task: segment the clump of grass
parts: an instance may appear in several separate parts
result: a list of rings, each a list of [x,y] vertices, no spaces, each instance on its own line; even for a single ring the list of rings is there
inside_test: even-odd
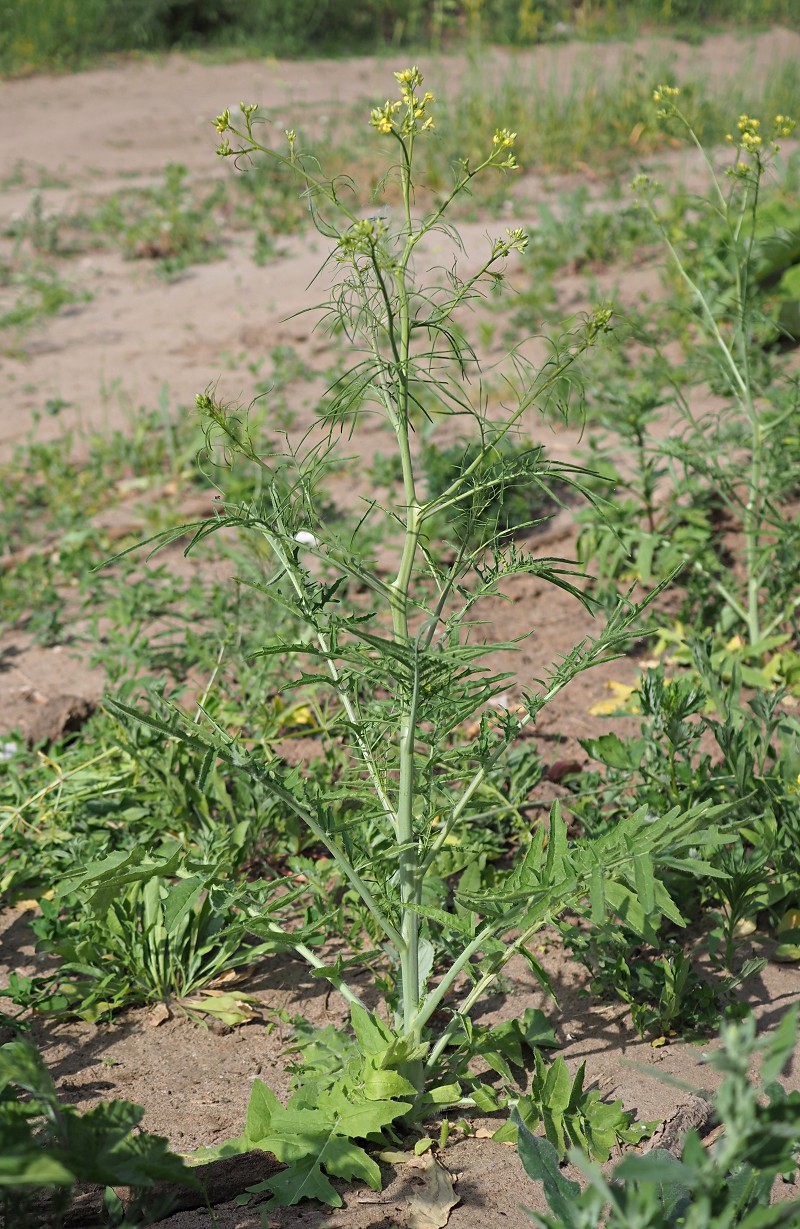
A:
[[[219,183],[201,198],[189,185],[187,167],[171,163],[166,166],[163,183],[155,187],[117,194],[104,204],[92,222],[92,228],[116,243],[128,259],[147,259],[156,261],[166,274],[178,272],[191,264],[202,263],[219,257],[223,252],[213,220],[225,191]]]
[[[26,261],[19,263],[0,263],[0,305],[6,297],[2,290],[8,289],[10,302],[4,310],[0,307],[0,330],[26,329],[46,317],[57,314],[65,306],[87,301],[93,296],[87,291],[70,286],[55,268],[37,261]]]

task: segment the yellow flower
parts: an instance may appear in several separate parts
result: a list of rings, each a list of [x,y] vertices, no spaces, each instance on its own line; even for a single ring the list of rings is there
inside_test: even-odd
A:
[[[506,127],[502,129],[497,129],[494,134],[492,140],[493,145],[499,146],[501,149],[513,146],[517,138],[517,133],[509,131]]]

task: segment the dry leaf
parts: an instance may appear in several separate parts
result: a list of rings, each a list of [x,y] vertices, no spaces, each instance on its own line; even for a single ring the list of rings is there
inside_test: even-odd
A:
[[[180,1004],[187,1010],[210,1015],[226,1027],[233,1027],[251,1021],[255,1013],[253,1005],[258,1002],[255,998],[237,991],[225,992],[221,990],[207,988],[202,991],[202,997],[197,999],[183,999]]]
[[[248,975],[252,972],[253,966],[250,965],[228,970],[220,974],[209,983],[208,991],[221,986],[229,985],[233,982],[245,980]]]
[[[152,1008],[147,1017],[146,1023],[147,1027],[154,1028],[159,1026],[171,1019],[171,1014],[167,1005],[163,1003],[159,1003]]]
[[[630,699],[636,690],[636,686],[630,686],[613,680],[605,683],[605,690],[611,691],[613,698],[599,702],[591,706],[588,710],[589,715],[598,716],[609,715],[620,711],[630,713],[635,713],[639,711],[638,703]]]
[[[459,1197],[454,1193],[452,1175],[430,1155],[430,1154],[408,1160],[408,1167],[420,1170],[420,1182],[415,1192],[408,1200],[408,1210],[404,1219],[407,1229],[443,1229],[447,1224],[452,1209],[459,1201]]]

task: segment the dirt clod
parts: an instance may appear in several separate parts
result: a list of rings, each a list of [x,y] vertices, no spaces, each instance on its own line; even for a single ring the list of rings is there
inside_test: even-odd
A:
[[[30,720],[23,720],[23,733],[29,746],[48,745],[61,739],[66,735],[78,732],[95,710],[95,705],[84,697],[69,695],[59,695],[47,699],[32,710]]]

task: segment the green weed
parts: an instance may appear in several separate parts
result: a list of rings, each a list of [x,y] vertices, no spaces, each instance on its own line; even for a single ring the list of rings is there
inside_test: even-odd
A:
[[[789,620],[795,599],[798,574],[789,561],[795,554],[798,523],[778,510],[786,492],[784,428],[798,409],[795,381],[760,380],[754,352],[758,337],[755,325],[758,261],[764,259],[759,237],[759,199],[762,182],[783,137],[791,134],[795,122],[781,114],[764,124],[743,114],[739,120],[727,185],[718,177],[706,159],[714,194],[713,206],[724,226],[726,237],[724,257],[728,278],[728,294],[720,295],[702,275],[695,275],[660,220],[655,203],[657,189],[646,180],[640,182],[643,202],[662,234],[679,275],[690,295],[698,333],[708,348],[709,359],[726,404],[721,412],[699,415],[679,392],[676,399],[685,424],[683,435],[664,447],[664,452],[714,490],[725,509],[741,529],[744,551],[744,576],[727,566],[708,578],[722,603],[722,631],[741,628],[750,646],[757,646]],[[674,98],[680,93],[675,87],[660,87],[655,93],[662,117],[679,125],[702,151],[700,137]],[[774,567],[776,548],[780,551],[782,567]]]
[[[798,407],[796,379],[773,346],[783,319],[782,345],[791,343],[791,283],[797,247],[784,190],[768,192],[768,175],[777,147],[774,134],[742,115],[732,164],[723,180],[707,162],[713,190],[708,199],[662,203],[658,189],[645,179],[638,182],[645,206],[671,256],[670,303],[649,311],[647,323],[631,321],[631,340],[656,350],[638,369],[624,356],[587,393],[588,415],[606,434],[590,437],[590,463],[625,496],[604,506],[602,495],[579,518],[583,525],[578,545],[579,556],[597,577],[597,598],[611,606],[632,582],[648,589],[679,571],[684,594],[677,612],[680,624],[697,629],[714,626],[720,656],[724,645],[741,646],[743,678],[756,687],[790,677],[791,659],[779,663],[775,650],[786,644],[795,623],[797,538],[794,420]],[[658,92],[670,118],[685,129],[701,151],[699,135],[675,105],[671,86]],[[683,343],[687,358],[677,368],[659,353],[666,341],[677,338]],[[791,132],[792,122],[781,116],[780,132]],[[619,465],[620,441],[624,441],[625,467]],[[708,404],[708,388],[721,402]]]
[[[219,184],[200,200],[191,192],[187,183],[188,170],[183,165],[167,164],[163,187],[132,190],[115,195],[104,204],[92,220],[92,227],[118,244],[126,258],[154,260],[165,274],[173,274],[191,265],[219,258],[223,253],[214,222],[215,215],[221,200],[222,189]]]
[[[794,1199],[770,1203],[774,1182],[780,1175],[791,1181],[796,1168],[797,1129],[800,1122],[800,1095],[786,1092],[776,1079],[790,1060],[797,1033],[797,1010],[789,1012],[773,1032],[757,1039],[753,1019],[722,1028],[722,1048],[705,1056],[708,1064],[726,1076],[713,1099],[713,1117],[723,1128],[713,1146],[706,1147],[695,1129],[685,1133],[678,1156],[658,1147],[645,1155],[628,1154],[607,1175],[587,1160],[583,1150],[573,1149],[569,1157],[581,1172],[586,1187],[565,1179],[558,1167],[557,1153],[550,1142],[532,1135],[519,1117],[519,1153],[529,1177],[542,1183],[550,1213],[529,1213],[538,1229],[593,1229],[601,1223],[609,1229],[678,1229],[727,1229],[732,1226],[793,1226],[800,1215],[800,1202]],[[757,1081],[751,1075],[751,1061],[757,1054],[761,1062]]]
[[[60,1100],[39,1052],[28,1040],[16,1040],[0,1046],[0,1204],[7,1229],[21,1229],[46,1217],[49,1225],[60,1226],[71,1203],[75,1187],[80,1183],[106,1187],[105,1212],[114,1217],[123,1207],[112,1187],[128,1186],[134,1191],[127,1210],[131,1223],[141,1223],[139,1217],[146,1215],[147,1193],[158,1181],[197,1186],[196,1179],[180,1158],[169,1151],[166,1139],[138,1130],[145,1110],[120,1100],[100,1104],[84,1113]],[[30,1196],[39,1191],[50,1192],[47,1204],[35,1203]],[[149,1214],[158,1215],[164,1211],[163,1202],[150,1200]]]
[[[642,716],[640,736],[623,739],[613,732],[582,741],[591,758],[603,765],[602,775],[591,773],[570,780],[575,814],[588,832],[601,831],[635,805],[645,805],[654,816],[673,805],[695,805],[702,799],[726,807],[732,831],[692,881],[666,870],[666,883],[684,919],[693,925],[710,960],[701,973],[681,949],[678,935],[661,925],[629,927],[624,920],[596,925],[588,919],[562,929],[566,941],[591,974],[593,991],[630,1002],[635,1026],[641,1031],[703,1032],[716,1026],[721,1012],[733,1010],[732,993],[764,964],[760,958],[741,961],[738,950],[744,936],[773,927],[785,909],[795,904],[800,887],[798,873],[795,769],[800,765],[800,725],[781,705],[780,692],[760,691],[745,705],[736,668],[728,684],[722,683],[703,643],[693,645],[696,675],[668,680],[662,668],[646,672],[634,697]],[[709,735],[714,739],[715,756],[703,749]]]
[[[12,261],[0,263],[0,304],[11,299],[10,305],[0,310],[0,329],[21,331],[29,328],[45,318],[56,314],[66,307],[90,300],[92,296],[88,291],[75,288],[65,281],[57,269],[38,261]]]
[[[243,944],[236,916],[220,906],[220,866],[188,862],[179,850],[166,851],[157,871],[123,850],[87,867],[77,876],[65,876],[54,901],[39,901],[40,916],[31,923],[41,951],[59,957],[58,973],[32,981],[14,976],[9,987],[11,999],[41,1011],[67,1012],[91,1020],[109,1016],[124,1007],[158,1003],[194,1014],[215,1016],[228,1025],[240,1023],[252,1015],[247,996],[236,990],[215,991],[214,983],[223,974],[252,962],[271,947]],[[117,892],[99,891],[92,887],[99,874],[108,879],[110,874],[117,875]]]

